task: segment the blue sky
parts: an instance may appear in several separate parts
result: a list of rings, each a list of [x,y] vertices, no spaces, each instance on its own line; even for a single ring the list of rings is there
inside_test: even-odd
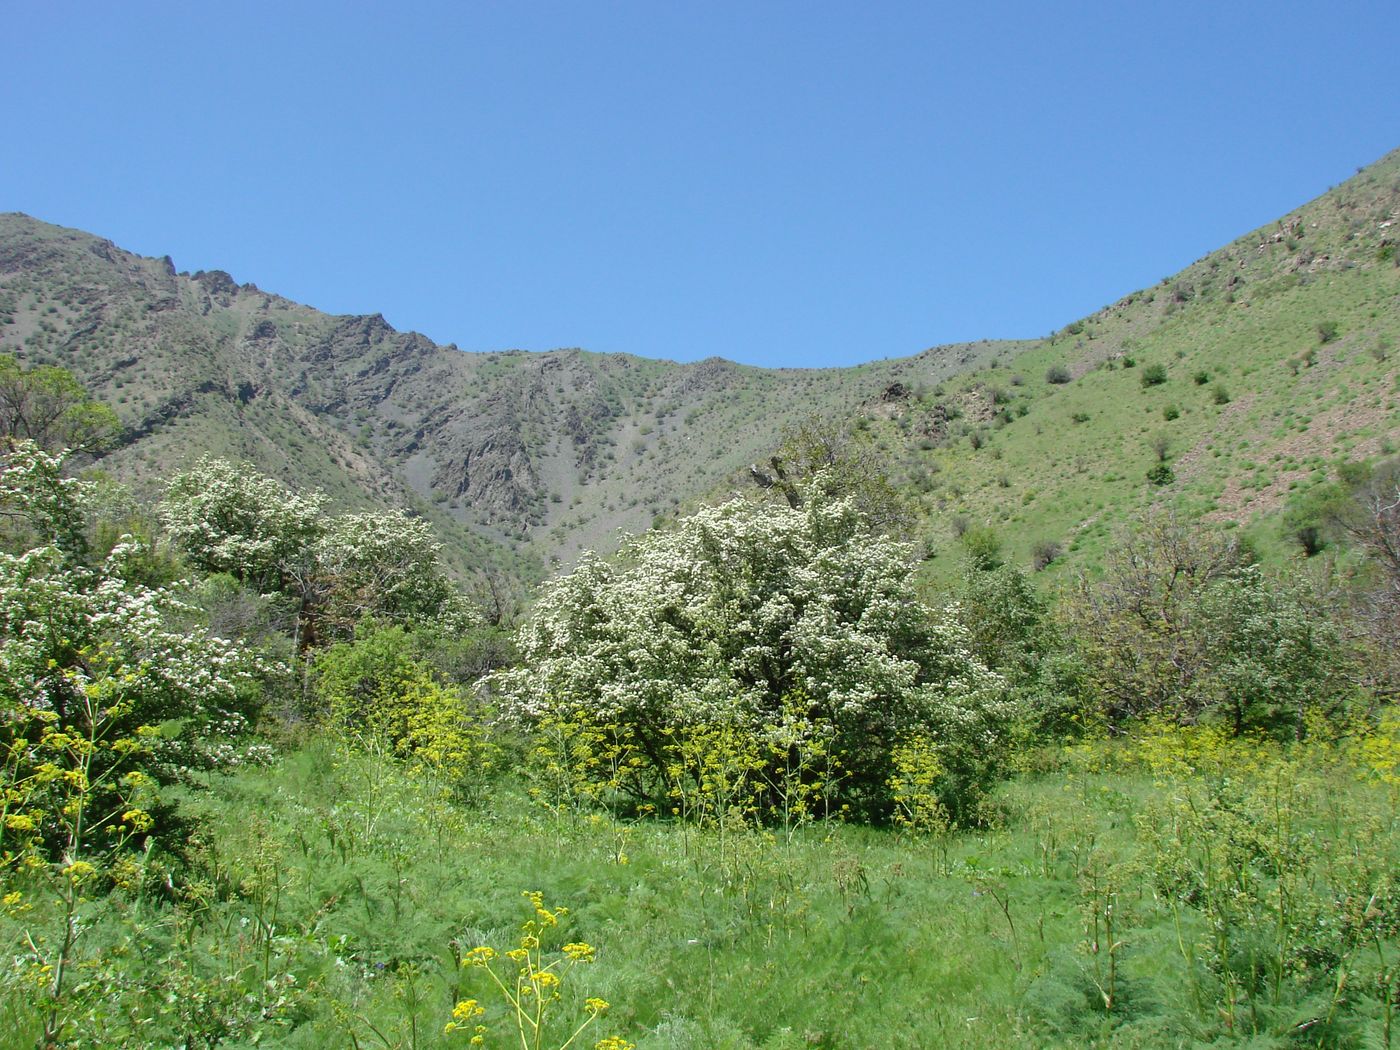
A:
[[[10,1],[5,8],[6,61],[0,74],[0,208],[95,232],[144,255],[172,255],[180,269],[215,268],[329,312],[384,313],[392,324],[471,350],[573,346],[687,361],[713,354],[770,366],[849,364],[967,339],[1040,335],[1177,269],[1322,192],[1400,144],[1400,3],[1367,3],[840,4],[819,2],[453,3],[78,3]]]

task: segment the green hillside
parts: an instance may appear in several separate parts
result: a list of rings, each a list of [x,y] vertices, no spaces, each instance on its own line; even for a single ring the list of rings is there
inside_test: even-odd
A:
[[[1130,294],[1025,349],[999,354],[991,367],[975,367],[938,388],[866,411],[864,422],[918,495],[934,578],[951,572],[957,532],[968,523],[994,528],[1009,560],[1028,565],[1038,542],[1063,544],[1063,565],[1094,565],[1118,525],[1154,507],[1172,507],[1185,516],[1253,530],[1266,550],[1278,542],[1274,517],[1292,494],[1333,476],[1337,463],[1394,452],[1400,438],[1400,151],[1317,200],[1205,257],[1157,286]],[[1161,462],[1171,471],[1150,482],[1147,473]]]

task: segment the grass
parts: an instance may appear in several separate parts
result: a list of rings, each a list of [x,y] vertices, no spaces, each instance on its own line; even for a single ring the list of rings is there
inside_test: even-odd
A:
[[[558,814],[531,804],[505,780],[483,804],[461,808],[381,756],[349,753],[322,737],[309,740],[266,769],[248,769],[186,793],[182,806],[197,824],[185,862],[148,852],[114,895],[86,906],[79,983],[66,1008],[75,1045],[145,1046],[424,1047],[467,1045],[467,1033],[444,1033],[456,1002],[478,999],[492,1045],[511,1045],[511,1015],[480,970],[460,964],[474,946],[514,947],[533,911],[523,892],[569,910],[542,945],[548,959],[567,941],[593,945],[597,960],[570,970],[552,1009],[555,1046],[586,1016],[585,997],[613,1004],[588,1032],[588,1043],[614,1032],[642,1048],[1129,1046],[1382,1046],[1396,987],[1398,902],[1391,881],[1400,857],[1395,790],[1376,776],[1392,770],[1397,734],[1373,737],[1369,758],[1347,743],[1281,750],[1203,734],[1036,752],[999,797],[988,829],[923,837],[845,825],[807,826],[790,840],[756,830],[725,837],[660,821],[619,822],[602,813]],[[0,1019],[17,1039],[36,1029],[42,998],[34,993],[22,935],[44,937],[45,901],[29,887],[0,923],[11,962]]]

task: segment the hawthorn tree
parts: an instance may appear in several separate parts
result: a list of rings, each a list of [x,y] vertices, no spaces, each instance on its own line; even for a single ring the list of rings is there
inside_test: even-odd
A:
[[[85,563],[86,548],[68,536],[80,536],[82,483],[63,477],[62,460],[25,441],[4,457],[0,477],[0,509],[32,518],[34,535],[52,538],[24,550],[0,552],[0,746],[5,762],[5,803],[10,830],[48,855],[68,855],[89,847],[98,828],[111,836],[121,827],[146,831],[151,825],[139,806],[135,818],[120,813],[129,789],[144,788],[175,778],[182,767],[209,760],[221,750],[200,750],[201,732],[231,737],[247,726],[254,676],[269,669],[246,648],[178,622],[184,608],[171,590],[146,587],[128,578],[127,563],[140,552],[131,544],[119,544],[99,566]],[[85,847],[70,840],[84,831],[72,823],[71,793],[81,792],[87,810]]]
[[[668,532],[653,532],[629,544],[614,562],[591,556],[545,591],[519,636],[522,665],[494,677],[507,711],[528,722],[579,722],[626,738],[626,789],[639,796],[663,797],[679,776],[717,782],[686,741],[722,742],[749,765],[761,809],[772,809],[794,781],[822,778],[821,792],[865,817],[888,817],[892,749],[902,740],[926,734],[938,743],[945,796],[966,817],[1011,715],[999,679],[972,655],[969,635],[953,615],[934,615],[918,602],[908,582],[910,550],[875,534],[850,500],[825,498],[819,486],[810,486],[797,508],[735,500],[699,511]]]
[[[480,624],[480,618],[444,572],[438,555],[442,546],[433,539],[430,523],[400,511],[349,513],[329,520],[311,552],[323,622],[328,632],[344,637],[364,618],[412,626],[440,622],[461,629]]]
[[[235,464],[205,454],[189,470],[173,478],[158,511],[168,535],[195,567],[206,573],[225,573],[262,592],[282,589],[288,583],[288,569],[321,535],[325,528],[321,513],[327,498],[318,492],[306,495],[293,492],[246,464]]]

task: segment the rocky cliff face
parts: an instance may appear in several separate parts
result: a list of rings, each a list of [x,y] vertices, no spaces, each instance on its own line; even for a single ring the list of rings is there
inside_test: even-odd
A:
[[[150,490],[204,451],[246,459],[295,486],[322,488],[343,505],[388,504],[414,508],[437,523],[459,567],[487,561],[537,575],[554,559],[570,560],[581,547],[610,548],[619,530],[640,531],[651,521],[718,487],[777,444],[784,428],[812,411],[847,412],[894,381],[935,381],[992,349],[955,348],[856,370],[767,371],[713,358],[691,365],[571,351],[469,354],[393,328],[382,316],[330,316],[278,297],[219,270],[180,274],[171,260],[138,257],[98,237],[12,214],[0,216],[0,352],[67,367],[116,408],[127,428],[123,445],[106,459],[107,468]]]

